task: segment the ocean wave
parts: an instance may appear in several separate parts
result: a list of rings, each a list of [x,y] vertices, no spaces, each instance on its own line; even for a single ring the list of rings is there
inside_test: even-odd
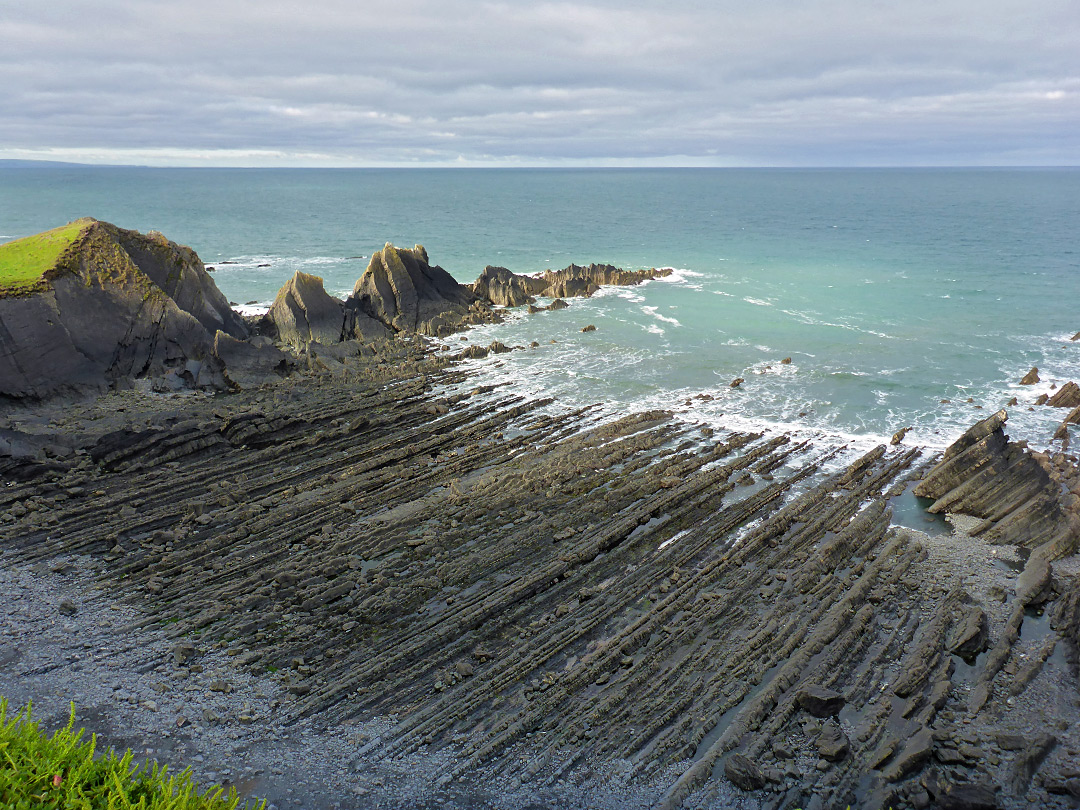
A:
[[[761,299],[750,297],[744,297],[742,300],[747,303],[758,306],[767,307],[773,306],[773,302]]]
[[[669,283],[687,283],[688,279],[707,277],[704,273],[684,268],[664,267],[656,269],[663,270],[671,270],[672,272],[668,275],[655,278],[654,280],[658,282]],[[701,288],[694,285],[697,289]]]
[[[682,325],[677,319],[657,313],[658,306],[645,306],[641,307],[641,311],[663,322],[669,323],[675,326],[679,327]]]

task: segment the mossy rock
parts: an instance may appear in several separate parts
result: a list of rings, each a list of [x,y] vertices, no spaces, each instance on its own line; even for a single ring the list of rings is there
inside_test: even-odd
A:
[[[63,258],[72,252],[72,247],[96,221],[88,217],[45,232],[11,241],[0,245],[0,297],[31,294],[48,288],[50,279],[55,273]]]

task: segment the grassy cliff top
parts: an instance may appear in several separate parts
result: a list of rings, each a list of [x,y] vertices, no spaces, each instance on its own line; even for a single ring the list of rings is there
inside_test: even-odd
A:
[[[59,257],[95,220],[84,218],[52,230],[0,244],[0,296],[31,292],[45,286],[43,275],[55,266]]]

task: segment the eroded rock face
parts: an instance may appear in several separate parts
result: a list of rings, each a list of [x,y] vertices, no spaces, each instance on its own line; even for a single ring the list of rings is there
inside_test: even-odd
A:
[[[398,248],[389,243],[373,255],[367,269],[358,281],[346,305],[380,322],[396,332],[417,333],[435,336],[448,334],[474,324],[495,322],[499,317],[470,288],[460,284],[441,267],[430,265],[426,251],[419,244],[412,249]]]
[[[48,288],[32,295],[0,299],[0,396],[15,399],[40,399],[66,391],[105,387],[124,378],[178,376],[193,362],[199,365],[204,380],[221,382],[217,360],[213,353],[214,336],[219,330],[235,338],[246,338],[247,328],[214,283],[195,253],[154,233],[145,235],[91,219],[83,232],[60,257],[55,268],[47,274]]]

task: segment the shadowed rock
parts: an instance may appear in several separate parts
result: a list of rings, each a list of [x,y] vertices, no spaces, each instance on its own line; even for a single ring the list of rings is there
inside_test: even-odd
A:
[[[247,337],[247,327],[231,308],[194,252],[154,232],[145,235],[88,218],[85,227],[46,274],[46,286],[32,295],[0,298],[0,396],[15,398],[42,398],[67,390],[105,387],[125,378],[191,375],[190,361],[198,365],[202,383],[218,387],[225,385],[213,352],[214,336],[219,330],[235,338]]]
[[[841,694],[833,690],[814,685],[809,685],[800,690],[796,696],[796,700],[799,706],[816,717],[822,718],[837,714],[844,707],[845,699]]]

